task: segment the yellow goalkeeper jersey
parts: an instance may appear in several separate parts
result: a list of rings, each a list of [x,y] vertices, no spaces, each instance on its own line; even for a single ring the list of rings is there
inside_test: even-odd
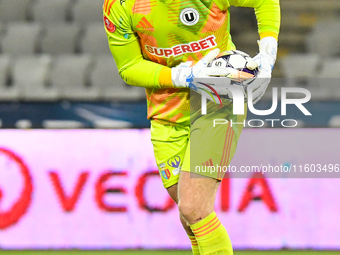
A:
[[[103,5],[104,19],[104,26],[107,33],[110,48],[116,62],[120,75],[129,84],[146,88],[148,107],[148,118],[167,123],[188,124],[190,117],[190,96],[189,89],[183,89],[173,88],[170,78],[170,68],[189,60],[196,62],[212,49],[217,47],[223,51],[235,48],[230,35],[230,14],[229,9],[231,5],[247,7],[254,7],[257,18],[260,37],[271,36],[278,37],[280,22],[280,15],[279,0],[105,0]]]

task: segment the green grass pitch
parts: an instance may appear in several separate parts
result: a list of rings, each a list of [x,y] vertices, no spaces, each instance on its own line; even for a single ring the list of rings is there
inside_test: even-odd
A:
[[[193,254],[189,251],[169,250],[156,251],[146,250],[139,250],[117,251],[82,251],[76,250],[52,251],[16,251],[0,250],[0,255],[189,255]],[[295,251],[285,250],[283,251],[235,251],[233,255],[318,255],[316,254],[325,255],[339,255],[340,251]]]

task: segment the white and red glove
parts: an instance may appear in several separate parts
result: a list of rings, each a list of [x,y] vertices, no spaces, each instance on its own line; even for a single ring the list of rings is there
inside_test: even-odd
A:
[[[194,79],[214,77],[225,77],[230,74],[230,70],[228,68],[218,67],[208,67],[208,65],[211,61],[217,57],[220,51],[219,49],[215,49],[211,51],[204,57],[193,66],[191,61],[184,62],[177,66],[172,68],[171,71],[172,81],[175,87],[182,88],[191,88],[196,90],[195,85],[192,84],[192,80]]]
[[[206,96],[210,100],[214,101],[215,103],[222,104],[221,98],[218,96],[222,95],[224,96],[226,95],[230,96],[231,94],[229,89],[230,87],[231,80],[240,79],[239,75],[239,71],[229,67],[213,66],[209,66],[207,65],[219,55],[220,49],[214,49],[193,66],[191,60],[183,63],[171,69],[172,81],[175,87],[182,88],[189,88],[197,92]]]

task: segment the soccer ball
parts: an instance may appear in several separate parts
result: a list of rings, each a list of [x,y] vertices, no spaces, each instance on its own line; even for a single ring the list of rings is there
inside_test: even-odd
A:
[[[259,71],[256,63],[247,53],[237,50],[231,50],[220,53],[220,55],[207,65],[212,68],[213,66],[220,67],[228,67],[238,71],[231,75],[232,80],[231,84],[246,85],[248,79],[256,77]]]

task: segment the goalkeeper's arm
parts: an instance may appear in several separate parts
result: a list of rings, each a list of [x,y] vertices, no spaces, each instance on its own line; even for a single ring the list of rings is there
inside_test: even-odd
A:
[[[231,5],[247,7],[254,7],[256,16],[258,23],[258,29],[261,40],[259,42],[260,53],[254,58],[259,67],[259,73],[253,83],[248,86],[248,97],[255,104],[262,98],[270,82],[272,70],[276,60],[277,50],[277,42],[280,25],[280,7],[279,0],[229,0]],[[249,96],[249,91],[253,92]]]
[[[186,88],[190,87],[192,77],[193,78],[204,78],[212,76],[226,76],[230,74],[230,68],[212,67],[206,67],[218,54],[219,50],[216,49],[207,54],[203,59],[196,64],[191,66],[192,62],[186,65],[170,68],[143,58],[139,44],[136,39],[128,44],[117,46],[110,42],[111,38],[108,36],[110,49],[115,60],[119,73],[127,84],[149,88]]]
[[[131,85],[144,87],[149,88],[173,88],[174,86],[171,79],[171,68],[162,65],[154,62],[143,59],[138,41],[135,40],[125,45],[120,45],[118,46],[113,44],[113,39],[110,37],[108,37],[110,49],[113,56],[115,60],[119,73],[126,83]]]

